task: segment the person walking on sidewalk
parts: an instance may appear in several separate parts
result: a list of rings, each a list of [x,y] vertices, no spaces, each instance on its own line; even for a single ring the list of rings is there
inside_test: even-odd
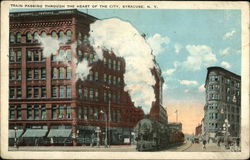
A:
[[[202,142],[203,146],[202,149],[206,149],[206,140],[204,138]]]

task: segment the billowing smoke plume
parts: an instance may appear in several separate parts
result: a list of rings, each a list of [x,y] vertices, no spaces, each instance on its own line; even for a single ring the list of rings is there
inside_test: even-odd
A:
[[[152,103],[155,99],[154,90],[152,86],[156,85],[154,77],[151,72],[151,70],[155,65],[153,61],[154,57],[151,53],[152,51],[150,47],[145,40],[137,30],[129,23],[115,18],[111,18],[113,19],[98,20],[91,24],[90,25],[90,35],[89,39],[90,43],[97,55],[96,59],[97,58],[103,60],[103,50],[112,51],[116,56],[124,58],[126,63],[125,68],[125,72],[124,76],[125,86],[124,90],[129,92],[133,102],[135,103],[135,106],[142,106],[145,113],[149,113]],[[52,37],[48,36],[44,38],[38,37],[41,42],[43,49],[43,53],[46,58],[52,55],[56,56],[57,61],[61,61],[70,66],[66,57],[66,55],[61,55],[58,52],[61,46],[66,43],[66,39],[62,40],[53,39]],[[91,68],[86,60],[79,61],[75,58],[76,57],[76,42],[71,45],[71,51],[73,56],[72,61],[76,68],[76,78],[84,81],[88,75]]]
[[[63,54],[58,53],[61,46],[62,45],[64,45],[67,41],[67,39],[66,38],[58,40],[59,39],[55,39],[50,36],[42,37],[38,36],[38,40],[40,41],[43,48],[43,55],[46,57],[53,55],[56,57],[56,61],[62,62],[66,64],[71,67],[73,67],[69,65],[69,59],[67,59],[67,53],[65,52],[63,52]],[[81,80],[85,80],[91,68],[88,64],[88,61],[85,60],[79,61],[75,58],[74,57],[76,57],[76,49],[77,45],[76,43],[72,43],[71,48],[71,52],[73,56],[72,60],[74,65],[76,66],[76,80],[81,79]]]
[[[155,101],[154,89],[152,87],[155,83],[155,79],[151,72],[151,70],[154,66],[152,51],[150,47],[145,40],[137,30],[129,23],[115,18],[111,18],[113,19],[98,20],[91,24],[90,25],[90,38],[89,36],[90,43],[93,47],[99,58],[102,59],[103,55],[103,50],[108,50],[113,52],[116,56],[124,58],[126,65],[125,72],[124,76],[125,86],[124,90],[129,92],[133,102],[135,103],[135,106],[142,106],[144,111],[144,112],[148,113],[151,107],[153,101]]]

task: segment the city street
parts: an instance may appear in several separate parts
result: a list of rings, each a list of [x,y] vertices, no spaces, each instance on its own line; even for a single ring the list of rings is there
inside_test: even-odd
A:
[[[97,147],[97,146],[92,147],[90,146],[73,146],[75,147],[69,146],[21,146],[17,149],[13,147],[9,147],[9,150],[12,151],[62,151],[67,152],[74,151],[93,152],[99,151],[102,152],[137,152],[136,147],[135,145],[113,145],[109,148],[105,148],[104,146]],[[190,141],[179,146],[175,146],[161,151],[159,152],[176,152],[183,151],[190,147],[191,145]]]

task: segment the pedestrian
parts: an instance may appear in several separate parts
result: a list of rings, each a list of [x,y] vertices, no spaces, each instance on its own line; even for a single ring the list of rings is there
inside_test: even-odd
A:
[[[217,145],[220,146],[221,140],[219,137]]]
[[[203,146],[202,149],[206,149],[206,142],[205,138],[202,142]]]
[[[92,148],[94,144],[94,140],[95,138],[94,133],[92,133],[91,138],[91,146]]]

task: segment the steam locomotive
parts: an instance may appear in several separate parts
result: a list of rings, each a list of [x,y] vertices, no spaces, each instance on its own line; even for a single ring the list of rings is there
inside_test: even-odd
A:
[[[136,149],[139,151],[148,151],[159,150],[175,145],[180,144],[184,142],[184,134],[180,131],[172,129],[171,130],[166,122],[164,122],[158,121],[149,116],[146,116],[146,117],[138,122],[135,128],[135,139],[137,142]]]

